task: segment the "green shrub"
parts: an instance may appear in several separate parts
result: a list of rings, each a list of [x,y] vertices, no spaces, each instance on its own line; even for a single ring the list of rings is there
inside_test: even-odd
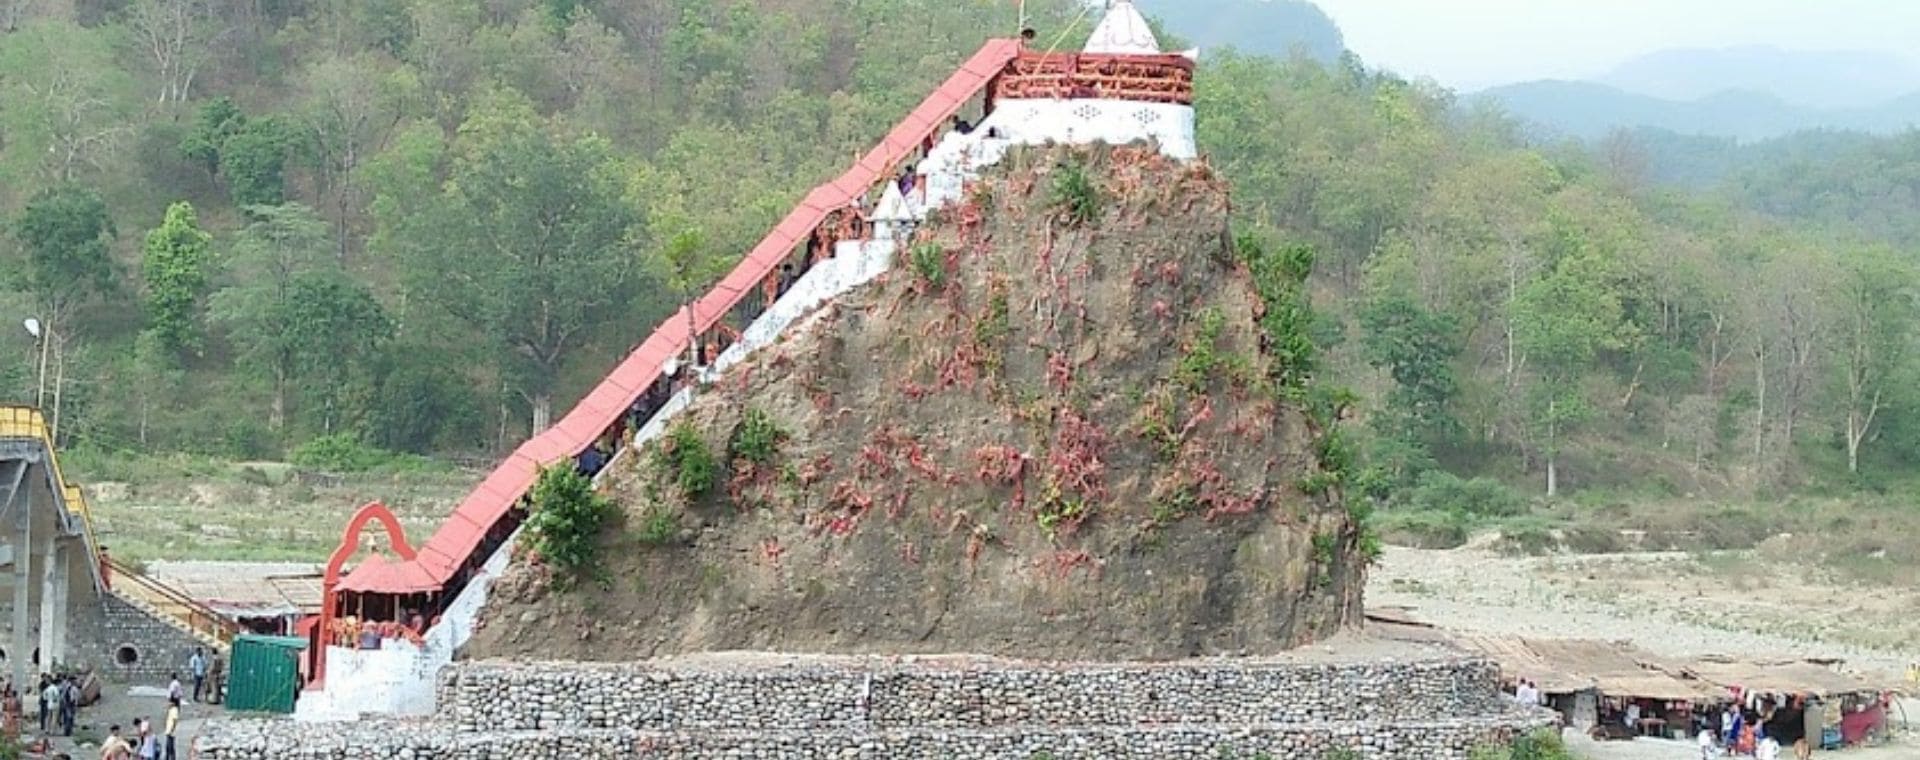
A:
[[[1505,522],[1500,527],[1501,539],[1497,548],[1504,553],[1515,555],[1538,556],[1552,552],[1559,547],[1559,542],[1550,523],[1537,519],[1518,519]]]
[[[1099,191],[1083,162],[1076,160],[1065,162],[1059,166],[1053,178],[1050,203],[1054,211],[1075,224],[1089,224],[1099,217],[1101,200]]]
[[[312,439],[294,448],[289,454],[289,462],[301,467],[336,472],[363,472],[386,464],[394,458],[393,454],[362,442],[355,433],[339,433]]]
[[[931,242],[924,242],[911,247],[909,254],[911,265],[916,276],[927,285],[929,290],[937,290],[944,286],[946,277],[946,254],[939,245]]]
[[[654,450],[654,464],[668,474],[683,496],[690,500],[696,499],[710,492],[718,481],[718,470],[712,450],[690,423],[683,419],[672,426]]]
[[[1463,513],[1440,511],[1397,511],[1377,515],[1374,522],[1383,540],[1396,544],[1428,549],[1452,549],[1465,544],[1470,536],[1471,522]]]
[[[617,509],[610,500],[594,491],[591,481],[567,461],[543,469],[533,489],[532,510],[527,523],[531,546],[544,560],[562,571],[576,575],[594,569],[597,553],[597,539],[606,521]]]
[[[788,433],[763,411],[757,408],[748,408],[733,432],[728,444],[728,455],[735,460],[743,459],[756,464],[767,464],[776,455],[779,445],[788,438]]]
[[[1506,745],[1483,745],[1474,749],[1470,756],[1471,760],[1574,760],[1574,755],[1565,746],[1559,735],[1551,730],[1544,729],[1516,738]]]
[[[1235,251],[1248,269],[1256,291],[1266,308],[1259,325],[1267,337],[1266,352],[1271,359],[1270,376],[1282,393],[1297,394],[1304,392],[1312,379],[1318,351],[1313,337],[1314,316],[1306,288],[1306,281],[1311,272],[1315,256],[1311,247],[1291,244],[1272,251],[1252,234],[1243,234],[1235,241]]]
[[[648,512],[642,522],[641,528],[635,537],[644,544],[654,546],[666,545],[676,539],[679,531],[679,521],[674,512],[663,507],[656,507]]]
[[[1502,517],[1521,515],[1527,511],[1527,504],[1520,496],[1499,481],[1482,477],[1467,480],[1443,471],[1434,470],[1420,474],[1417,485],[1407,499],[1410,507],[1420,510],[1454,511],[1473,516]]]
[[[1217,308],[1209,308],[1200,315],[1198,330],[1180,358],[1174,371],[1174,380],[1193,394],[1205,393],[1215,372],[1224,362],[1216,345],[1225,323],[1225,316]]]
[[[1008,298],[1004,290],[995,290],[989,299],[986,310],[973,326],[973,338],[976,345],[985,348],[993,346],[1010,332],[1009,307]]]
[[[238,460],[256,460],[270,457],[275,453],[277,446],[274,434],[254,418],[244,415],[238,415],[222,421],[218,433],[219,446],[210,453]]]

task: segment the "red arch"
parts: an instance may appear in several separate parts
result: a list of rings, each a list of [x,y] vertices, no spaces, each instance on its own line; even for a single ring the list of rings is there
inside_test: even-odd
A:
[[[374,501],[363,505],[352,517],[345,528],[340,542],[330,557],[323,578],[323,604],[313,635],[311,662],[312,686],[316,688],[324,681],[328,633],[334,616],[336,589],[344,564],[358,548],[360,536],[368,523],[378,520],[386,533],[390,550],[402,561],[412,561],[417,554],[407,541],[404,530],[394,514],[382,502]]]

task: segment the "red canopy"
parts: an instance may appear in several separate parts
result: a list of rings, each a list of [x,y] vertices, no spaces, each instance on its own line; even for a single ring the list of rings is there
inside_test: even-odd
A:
[[[373,554],[363,561],[339,582],[338,590],[357,592],[374,592],[395,594],[414,593],[438,590],[441,585],[417,562],[408,561],[396,562],[390,561],[385,555]]]

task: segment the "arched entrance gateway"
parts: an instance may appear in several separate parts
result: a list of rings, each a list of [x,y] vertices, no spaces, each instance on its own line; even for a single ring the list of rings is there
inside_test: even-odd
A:
[[[389,510],[375,502],[356,512],[328,566],[323,609],[312,632],[309,693],[299,708],[308,717],[350,717],[362,712],[422,713],[432,710],[432,688],[391,688],[395,678],[431,679],[470,632],[492,575],[502,569],[529,507],[528,496],[540,467],[570,460],[591,476],[652,437],[688,402],[695,381],[710,381],[749,353],[776,340],[798,317],[887,270],[897,249],[929,212],[962,197],[967,183],[1018,145],[1153,143],[1169,158],[1194,159],[1193,54],[1164,54],[1141,13],[1125,0],[1113,4],[1082,51],[1037,50],[1027,38],[990,40],[842,176],[813,190],[704,298],[668,318],[565,417],[515,450],[458,507],[442,526],[414,552]],[[382,646],[382,669],[391,670],[395,651],[412,653],[403,673],[371,673],[364,647],[335,623],[348,617],[398,633],[417,615],[431,623],[428,630]],[[358,550],[361,528],[373,520],[387,528],[392,555],[374,554],[341,576],[342,565]],[[355,658],[352,677],[328,666],[329,659]],[[400,696],[376,705],[360,699],[375,692]]]

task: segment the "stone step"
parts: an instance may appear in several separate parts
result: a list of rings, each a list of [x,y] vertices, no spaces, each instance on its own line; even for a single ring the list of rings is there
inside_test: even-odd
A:
[[[1083,727],[1192,724],[1223,725],[1299,724],[1333,720],[1410,721],[1441,715],[1483,714],[1499,709],[1498,669],[1489,662],[1465,658],[1396,663],[1306,664],[1243,660],[1195,661],[1172,664],[1060,666],[1003,661],[890,665],[849,658],[829,666],[706,668],[647,664],[550,666],[464,663],[443,674],[438,700],[440,718],[468,731],[627,728],[645,730],[886,730],[906,727],[952,729]]]
[[[303,723],[260,720],[211,722],[196,741],[194,755],[202,760],[235,760],[267,757],[290,760],[379,757],[415,760],[478,760],[507,757],[519,760],[568,760],[591,757],[662,758],[865,758],[893,760],[1022,760],[1035,757],[1129,760],[1217,760],[1222,757],[1317,758],[1342,747],[1367,758],[1418,758],[1422,760],[1465,760],[1473,747],[1551,725],[1556,717],[1549,711],[1508,705],[1506,709],[1459,719],[1394,722],[1337,721],[1290,724],[1099,727],[1059,727],[1042,730],[921,728],[881,731],[819,730],[808,731],[716,730],[668,732],[627,729],[461,732],[434,722]]]
[[[125,604],[134,613],[163,624],[199,642],[210,650],[222,654],[228,652],[229,646],[215,637],[196,630],[178,617],[165,611],[143,598],[116,588],[111,591],[112,596]],[[131,614],[125,608],[117,609],[111,605],[107,605],[107,614],[109,618]]]

